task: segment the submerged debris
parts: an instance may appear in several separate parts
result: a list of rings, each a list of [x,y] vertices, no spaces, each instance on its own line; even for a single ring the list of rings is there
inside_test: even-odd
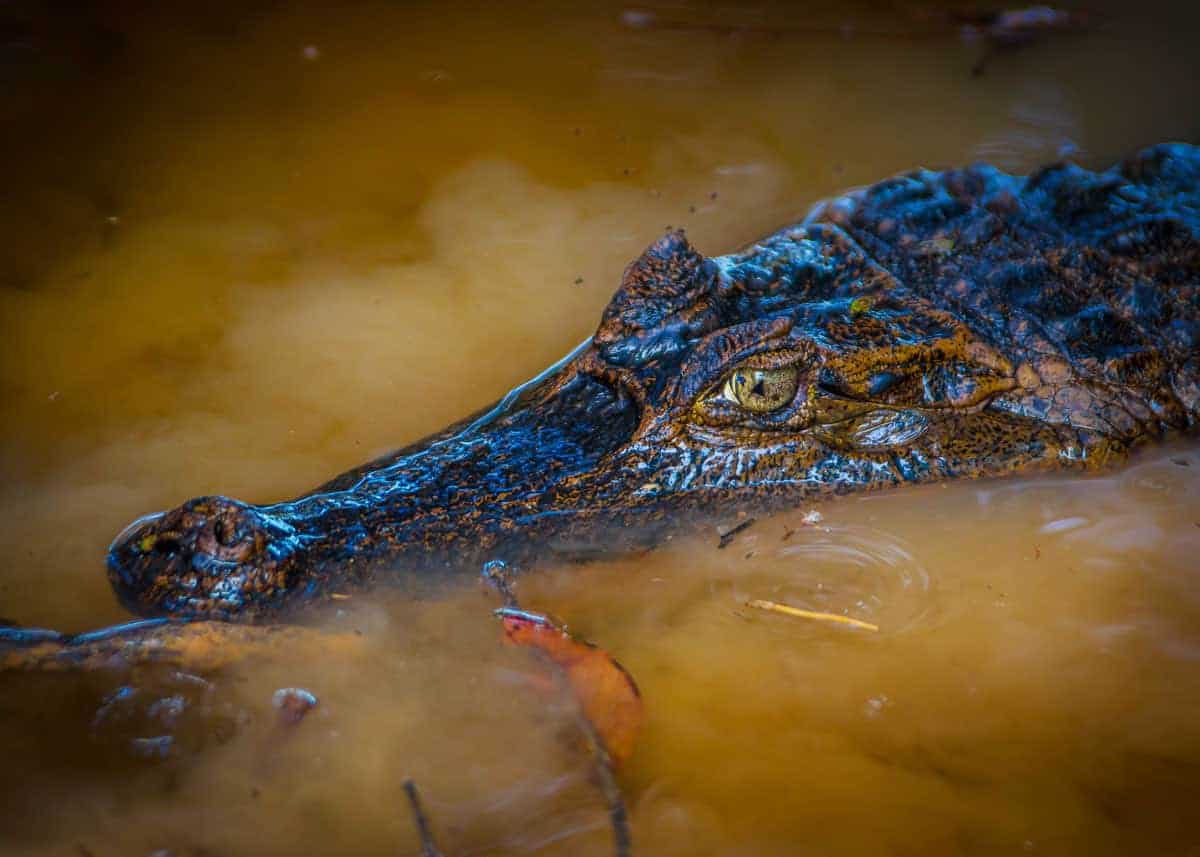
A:
[[[164,667],[147,667],[138,671],[128,683],[119,686],[105,694],[91,719],[89,734],[95,746],[113,750],[144,761],[157,762],[189,756],[215,744],[223,744],[234,736],[246,722],[243,714],[233,705],[218,700],[215,685],[207,680]]]
[[[410,779],[405,779],[403,787],[411,809],[421,843],[421,851],[422,857],[444,857],[443,853],[438,848],[433,837],[431,827],[421,804],[415,783]]]
[[[802,20],[794,18],[768,22],[748,13],[740,18],[705,19],[703,15],[691,13],[686,17],[672,17],[644,9],[625,9],[618,18],[625,29],[641,31],[677,31],[709,34],[721,37],[746,37],[775,38],[805,36],[835,36],[844,39],[867,39],[914,42],[953,39],[956,33],[964,42],[984,44],[985,52],[972,68],[972,75],[983,74],[986,63],[996,51],[1021,47],[1050,36],[1081,31],[1093,26],[1093,18],[1087,12],[1066,10],[1043,5],[1010,9],[948,10],[919,5],[906,10],[906,19],[894,23],[865,23],[849,18],[839,21]]]
[[[600,790],[605,801],[614,838],[614,852],[617,857],[630,857],[632,846],[632,841],[629,826],[627,809],[614,772],[615,762],[592,724],[581,717],[581,728],[596,761],[595,772]]]
[[[965,41],[983,41],[987,48],[972,68],[972,76],[979,76],[983,74],[990,59],[1000,50],[1011,50],[1022,47],[1051,35],[1081,31],[1090,26],[1091,21],[1087,13],[1062,10],[1047,6],[1035,6],[1026,8],[997,11],[969,13],[958,13],[952,17],[962,24],[962,35]]]
[[[1086,28],[1091,22],[1086,12],[1064,10],[1042,5],[1009,10],[953,13],[952,17],[963,25],[963,36],[968,39],[982,38],[999,47],[1013,47],[1023,45],[1049,34],[1076,31]]]
[[[277,690],[272,697],[272,703],[279,712],[279,720],[281,724],[291,725],[299,723],[309,711],[318,705],[318,698],[311,692],[302,688],[290,687]]]
[[[484,564],[481,575],[483,582],[492,588],[501,596],[504,606],[515,608],[519,606],[516,598],[512,572],[503,560],[493,560]]]
[[[755,523],[755,519],[749,518],[720,535],[718,549],[724,549],[741,533],[747,529]]]

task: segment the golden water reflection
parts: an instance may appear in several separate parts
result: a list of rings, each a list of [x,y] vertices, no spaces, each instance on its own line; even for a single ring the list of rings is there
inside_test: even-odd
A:
[[[0,365],[0,617],[78,630],[126,618],[108,591],[101,560],[108,540],[134,516],[210,492],[263,501],[290,496],[478,408],[559,357],[590,333],[625,264],[668,225],[684,226],[703,252],[723,253],[797,218],[818,198],[918,165],[945,167],[983,158],[1021,172],[1070,150],[1095,167],[1162,139],[1197,139],[1196,6],[1092,4],[1103,26],[997,58],[972,78],[977,49],[951,34],[911,36],[931,15],[873,3],[656,8],[695,28],[629,28],[618,4],[569,9],[546,3],[491,10],[462,5],[230,6],[186,12],[85,4],[71,17],[15,6],[2,51],[4,136],[0,322],[6,356]],[[623,781],[639,854],[1187,854],[1200,845],[1189,817],[1200,767],[1199,457],[1182,445],[1100,478],[958,484],[841,501],[757,522],[721,551],[712,532],[636,559],[551,570],[522,581],[522,599],[607,647],[635,674],[647,701],[648,725]],[[334,622],[364,631],[366,657],[243,665],[215,679],[213,706],[231,732],[176,763],[138,763],[88,735],[107,682],[22,677],[1,682],[0,852],[27,854],[253,854],[416,853],[399,782],[416,777],[448,854],[608,853],[608,827],[560,701],[540,693],[521,654],[501,648],[486,598],[470,586],[416,603],[385,597]],[[871,635],[746,609],[754,597],[856,616],[881,626]],[[286,739],[275,734],[270,694],[287,685],[314,690],[322,704]]]

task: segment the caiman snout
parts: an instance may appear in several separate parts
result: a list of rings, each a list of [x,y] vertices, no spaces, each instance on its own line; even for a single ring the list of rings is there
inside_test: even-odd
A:
[[[601,464],[627,443],[638,425],[638,405],[614,386],[585,374],[555,370],[519,395],[450,432],[421,441],[295,500],[259,506],[219,496],[195,498],[172,510],[137,521],[113,541],[108,558],[110,579],[122,603],[136,614],[249,621],[271,619],[288,609],[344,596],[376,577],[474,572],[488,559],[522,560],[535,545],[558,544],[560,552],[571,553],[594,531],[608,538],[608,529],[591,527],[604,485],[624,485],[622,469],[613,477]]]
[[[172,510],[139,519],[124,530],[109,547],[108,564],[110,579],[121,602],[136,612],[204,613],[215,616],[239,614],[251,598],[268,601],[286,591],[300,546],[292,527],[234,499],[217,496],[196,498]]]

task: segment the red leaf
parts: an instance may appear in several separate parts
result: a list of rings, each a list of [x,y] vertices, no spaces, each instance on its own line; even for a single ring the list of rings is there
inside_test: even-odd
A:
[[[532,648],[560,669],[578,704],[582,714],[592,726],[614,765],[619,765],[631,756],[642,718],[642,699],[632,676],[607,652],[590,643],[572,636],[560,625],[543,615],[512,608],[503,608],[496,611],[501,618],[506,639],[514,644]]]

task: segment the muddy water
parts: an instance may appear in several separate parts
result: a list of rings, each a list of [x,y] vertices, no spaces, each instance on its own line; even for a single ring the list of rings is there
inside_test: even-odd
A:
[[[982,159],[1022,172],[1067,151],[1100,167],[1149,142],[1200,137],[1195,8],[1094,3],[1095,29],[997,57],[972,77],[979,50],[945,26],[941,6],[857,5],[663,6],[622,21],[623,7],[352,5],[334,11],[249,4],[173,13],[85,3],[62,18],[23,5],[4,6],[0,227],[0,411],[0,617],[78,630],[125,618],[108,591],[101,560],[106,543],[131,517],[209,492],[263,501],[289,496],[484,405],[588,336],[625,263],[668,225],[685,226],[702,251],[722,253],[796,218],[817,198],[917,165],[940,167]],[[639,852],[657,854],[1196,854],[1200,841],[1190,816],[1200,792],[1200,456],[1187,445],[1149,454],[1104,478],[959,484],[842,501],[757,522],[721,551],[713,533],[631,561],[550,570],[522,583],[522,599],[612,650],[640,681],[648,720],[636,754],[621,774]],[[147,732],[101,704],[119,678],[7,677],[0,684],[0,851],[17,854],[273,854],[416,853],[399,786],[405,775],[418,779],[449,854],[607,854],[607,822],[563,703],[544,693],[521,653],[501,648],[486,598],[471,587],[421,601],[348,605],[335,630],[362,633],[360,649],[236,666],[218,674],[178,756],[158,762],[136,758],[129,738]],[[855,616],[881,627],[871,634],[745,608],[754,597]],[[269,702],[274,689],[306,686],[322,701],[297,730],[280,730]],[[195,692],[185,679],[157,673],[134,679],[164,697]]]

